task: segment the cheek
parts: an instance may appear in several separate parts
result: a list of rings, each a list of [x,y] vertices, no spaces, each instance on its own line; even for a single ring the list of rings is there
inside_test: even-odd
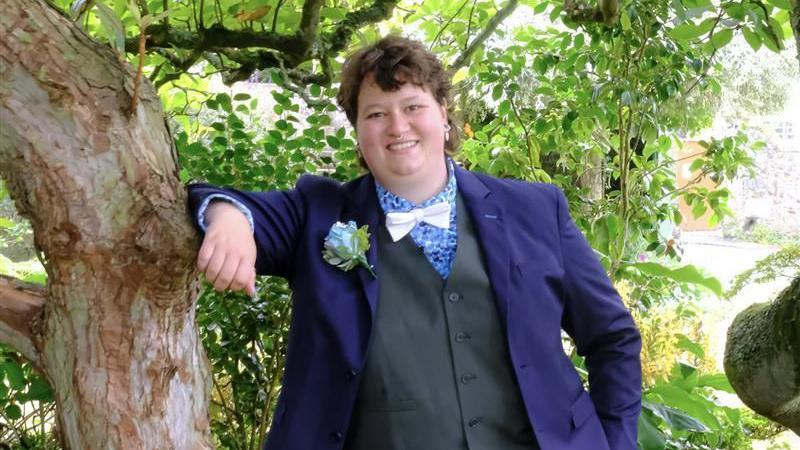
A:
[[[356,130],[357,141],[362,147],[372,145],[376,143],[378,136],[378,134],[374,126],[364,125],[363,126],[359,126]]]

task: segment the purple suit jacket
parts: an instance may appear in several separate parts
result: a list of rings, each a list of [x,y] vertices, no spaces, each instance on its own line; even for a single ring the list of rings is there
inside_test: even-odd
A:
[[[551,185],[500,179],[456,168],[457,185],[467,210],[476,229],[510,351],[511,361],[531,424],[542,450],[635,449],[641,396],[640,337],[633,321],[610,282],[596,256],[570,217],[562,191]],[[202,184],[190,186],[190,205],[193,212],[208,194],[222,192],[242,202],[253,212],[258,250],[256,272],[288,278],[293,291],[293,308],[282,391],[275,412],[265,450],[332,450],[342,448],[353,409],[377,305],[381,263],[377,259],[376,231],[384,223],[371,174],[345,184],[317,176],[302,176],[294,190],[258,193],[223,190]],[[367,257],[379,275],[376,280],[362,267],[346,273],[326,263],[321,256],[323,241],[334,221],[350,221],[369,226],[372,241]],[[585,391],[576,371],[562,349],[561,328],[572,337],[580,354],[586,357],[591,395]]]

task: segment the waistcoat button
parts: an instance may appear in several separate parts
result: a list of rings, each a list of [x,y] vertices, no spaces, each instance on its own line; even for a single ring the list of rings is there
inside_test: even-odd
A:
[[[451,302],[455,302],[459,301],[460,297],[458,293],[452,292],[448,295],[448,300]]]

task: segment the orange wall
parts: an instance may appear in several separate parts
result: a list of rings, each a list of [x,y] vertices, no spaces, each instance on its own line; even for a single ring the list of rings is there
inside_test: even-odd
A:
[[[686,141],[683,149],[676,149],[674,152],[676,160],[681,159],[676,164],[676,169],[677,187],[681,188],[685,186],[696,177],[699,171],[690,174],[689,169],[694,160],[695,160],[704,153],[705,149],[695,141]],[[692,213],[692,209],[681,197],[679,200],[679,207],[682,217],[682,221],[679,229],[687,231],[710,230],[713,228],[708,226],[708,221],[712,213],[710,210],[700,217],[695,219]],[[717,185],[710,178],[706,177],[700,180],[699,185],[713,190]],[[720,228],[717,225],[714,229]]]

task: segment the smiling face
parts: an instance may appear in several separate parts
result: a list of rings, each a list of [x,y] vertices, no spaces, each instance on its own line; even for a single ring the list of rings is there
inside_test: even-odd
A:
[[[408,82],[395,91],[384,91],[374,81],[372,74],[364,78],[359,91],[356,130],[363,157],[375,179],[390,190],[413,201],[418,201],[417,195],[408,195],[409,186],[423,197],[434,195],[446,181],[447,175],[444,154],[444,138],[447,121],[446,107],[439,104],[428,90]]]

